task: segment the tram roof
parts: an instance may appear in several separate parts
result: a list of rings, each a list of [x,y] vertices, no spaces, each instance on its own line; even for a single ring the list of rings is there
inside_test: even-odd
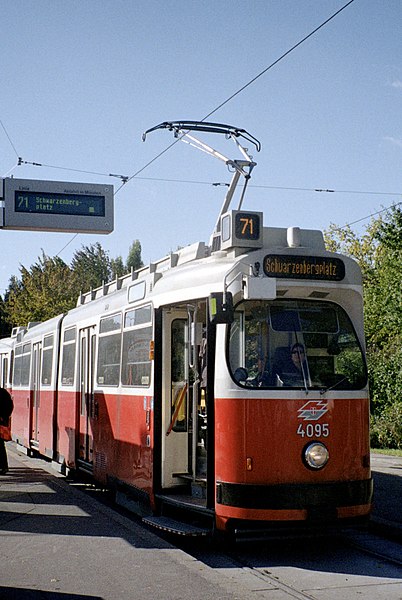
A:
[[[224,285],[229,283],[229,273],[249,273],[252,266],[259,261],[261,265],[266,254],[281,255],[324,256],[341,258],[346,268],[346,275],[342,284],[361,285],[361,274],[358,264],[351,258],[326,251],[322,232],[317,230],[299,230],[300,245],[296,247],[288,246],[288,229],[264,227],[263,243],[261,249],[234,248],[227,250],[214,252],[202,241],[178,250],[144,267],[79,296],[77,304],[81,315],[93,313],[96,307],[97,312],[112,311],[134,302],[152,300],[156,307],[163,305],[205,297],[214,292],[223,291]],[[278,286],[283,284],[284,280],[278,281]],[[69,312],[75,314],[76,308]],[[296,284],[303,285],[299,280]]]

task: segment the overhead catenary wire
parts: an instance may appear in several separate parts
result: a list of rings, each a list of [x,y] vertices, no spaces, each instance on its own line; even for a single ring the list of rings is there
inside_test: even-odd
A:
[[[297,187],[249,184],[249,188],[262,189],[269,189],[296,192],[324,193],[343,194],[366,195],[387,196],[402,196],[402,192],[390,192],[367,190],[349,190],[335,189],[315,188]],[[162,182],[180,183],[187,184],[203,185],[222,186],[229,186],[229,184],[224,182],[214,182],[178,179],[150,177],[138,177],[138,179],[143,180]],[[392,203],[392,204],[380,210],[360,218],[354,221],[334,229],[335,231],[340,230],[368,219],[372,217],[387,211],[402,204],[402,200],[401,202]]]
[[[401,202],[394,203],[391,205],[380,210],[370,214],[366,216],[351,222],[339,227],[335,227],[334,226],[333,231],[341,231],[348,227],[352,227],[351,226],[361,222],[378,215],[384,212],[386,212],[393,208],[395,208],[402,204],[402,200]]]
[[[240,88],[215,108],[205,116],[202,120],[205,120],[215,113],[248,87],[251,85],[272,68],[316,33],[355,1],[354,0],[350,0],[347,3],[334,13],[311,32],[294,45],[277,59],[264,69],[247,83]]]
[[[305,36],[245,84],[227,98],[201,119],[201,123],[210,117],[256,81],[285,58],[325,26],[342,12],[355,1],[350,0],[331,15],[313,30]],[[101,173],[88,170],[71,168],[45,164],[38,162],[31,162],[23,160],[18,153],[2,122],[0,121],[8,139],[14,150],[18,158],[18,165],[23,164],[29,164],[35,166],[41,166],[49,168],[53,168],[103,176],[121,178],[122,183],[115,192],[115,196],[121,190],[124,185],[136,177],[174,146],[180,139],[180,137],[176,139],[152,159],[130,176],[122,175],[117,175],[113,173]]]
[[[216,107],[201,119],[201,122],[205,121],[234,98],[251,85],[272,68],[311,37],[354,2],[354,0],[350,0],[334,13],[311,32],[294,45],[249,81]],[[138,176],[143,171],[177,143],[186,134],[184,134],[176,139],[153,159],[150,161],[142,168],[130,177],[127,182]],[[125,182],[114,192],[117,194],[126,182]]]
[[[108,174],[108,176],[118,177],[122,179],[123,183],[119,189],[127,182],[135,177],[142,180],[191,184],[219,186],[227,186],[230,184],[223,182],[214,182],[152,177],[138,177],[139,174],[177,143],[180,139],[176,139],[172,143],[145,165],[141,169],[131,176],[127,176],[114,174]],[[288,191],[299,191],[321,193],[349,194],[372,195],[395,196],[401,196],[401,192],[392,192],[360,190],[340,190],[325,188],[312,188],[265,185],[267,184],[255,185],[251,184],[249,187],[263,189],[272,189]],[[24,164],[30,164],[34,166],[41,166],[58,169],[105,176],[107,174],[97,172],[84,170],[24,161],[18,156],[18,152],[9,135],[3,123],[0,118],[0,123],[15,153],[18,158],[18,162],[9,171],[5,176],[13,170],[17,166]],[[389,210],[402,204],[402,201],[393,204],[380,210],[343,225],[334,229],[334,231],[340,231],[346,228]],[[63,247],[55,256],[59,256],[72,242],[80,234],[76,233]]]
[[[400,192],[390,192],[366,190],[342,190],[323,188],[315,188],[297,187],[250,184],[250,187],[262,189],[272,189],[288,191],[297,191],[344,194],[376,195],[391,196],[401,196]],[[110,174],[108,176],[118,177],[122,179],[123,183],[119,189],[128,181],[135,177],[142,180],[203,185],[224,186],[230,185],[228,183],[220,182],[214,182],[152,177],[139,177],[138,175],[179,141],[179,139],[175,139],[172,143],[134,174],[131,177],[122,175]],[[18,161],[5,176],[13,170],[17,166],[24,164],[30,164],[34,166],[43,166],[49,168],[53,168],[103,176],[106,174],[92,171],[64,167],[24,161],[19,156],[18,152],[2,120],[0,118],[0,124],[4,132],[18,159]],[[391,205],[340,227],[335,228],[335,231],[339,231],[368,219],[400,205],[402,201]],[[59,256],[72,242],[80,234],[76,233],[55,256]]]
[[[7,130],[4,125],[2,120],[0,118],[0,124],[10,144],[13,149],[15,154],[16,154],[17,158],[19,158],[19,154],[10,136],[9,135]]]
[[[394,192],[359,190],[352,190],[334,189],[314,187],[300,187],[278,186],[263,184],[249,184],[249,187],[260,189],[270,189],[288,191],[300,191],[320,193],[349,194],[372,195],[397,196],[402,196],[402,192]],[[150,177],[138,177],[139,180],[176,183],[185,184],[216,186],[229,186],[230,184],[226,182],[216,182],[170,178]]]
[[[18,166],[24,164],[33,166],[50,168],[54,169],[70,171],[96,175],[102,176],[113,177],[122,179],[124,183],[130,178],[125,175],[110,173],[104,173],[92,171],[66,167],[51,165],[41,163],[26,161],[19,157]]]
[[[354,2],[354,0],[350,0],[332,14],[319,25],[271,63],[259,73],[232,94],[201,119],[203,122],[218,111],[255,82],[313,36]],[[22,159],[11,139],[1,119],[0,123],[18,159],[18,165],[25,164],[30,164],[34,166],[52,168],[96,175],[121,178],[122,182],[113,195],[117,195],[125,184],[137,177],[146,169],[174,146],[180,139],[180,137],[176,139],[143,166],[130,176],[122,175],[111,173],[106,174],[88,170],[50,165],[46,165],[38,162],[29,162]],[[335,190],[316,188],[314,192],[329,192],[333,193]],[[297,189],[275,186],[257,186],[275,189]],[[59,251],[58,255],[74,240],[77,235],[76,233],[71,240]],[[304,189],[299,187],[299,191]],[[359,192],[349,192],[352,193],[361,193]]]

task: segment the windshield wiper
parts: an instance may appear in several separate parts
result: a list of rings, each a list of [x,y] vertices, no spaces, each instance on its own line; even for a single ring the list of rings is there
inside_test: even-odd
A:
[[[348,381],[347,377],[344,377],[331,386],[325,388],[320,391],[320,395],[322,395],[331,390],[336,388],[337,386],[346,381]]]

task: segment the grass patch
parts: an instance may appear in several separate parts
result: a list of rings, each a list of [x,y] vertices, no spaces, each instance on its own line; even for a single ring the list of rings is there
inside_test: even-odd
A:
[[[402,450],[394,449],[384,449],[372,448],[371,451],[372,453],[388,455],[393,456],[397,456],[402,457]]]

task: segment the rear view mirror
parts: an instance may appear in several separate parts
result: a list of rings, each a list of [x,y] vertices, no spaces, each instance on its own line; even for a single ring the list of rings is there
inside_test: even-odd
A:
[[[208,300],[209,312],[209,319],[211,323],[216,324],[224,323],[226,324],[230,324],[234,321],[233,298],[231,292],[217,292],[210,295]]]

